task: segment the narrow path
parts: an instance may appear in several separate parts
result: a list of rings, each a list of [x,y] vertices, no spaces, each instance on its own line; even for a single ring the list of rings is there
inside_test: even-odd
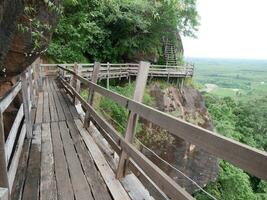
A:
[[[20,159],[20,165],[12,192],[12,200],[79,200],[112,200],[114,197],[107,186],[97,166],[80,133],[81,130],[77,128],[78,113],[69,98],[62,89],[57,84],[53,77],[44,79],[44,91],[39,93],[38,102],[35,119],[33,136],[32,140],[25,140],[22,155]],[[125,190],[121,187],[117,189],[121,191],[121,200],[125,199],[129,199],[128,195]]]

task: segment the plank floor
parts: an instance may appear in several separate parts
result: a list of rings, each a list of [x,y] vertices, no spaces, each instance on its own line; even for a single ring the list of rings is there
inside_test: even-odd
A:
[[[74,106],[61,87],[57,86],[57,81],[51,77],[44,80],[43,92],[39,93],[38,101],[34,126],[33,136],[32,140],[26,139],[24,144],[19,166],[14,184],[12,190],[12,200],[79,200],[110,200],[114,198],[100,172],[80,133],[80,131],[77,127],[78,114]]]

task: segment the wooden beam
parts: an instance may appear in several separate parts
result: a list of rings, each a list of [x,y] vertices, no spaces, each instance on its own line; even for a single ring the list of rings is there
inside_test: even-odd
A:
[[[0,109],[3,113],[5,111],[17,95],[20,92],[21,88],[21,81],[19,81],[19,82],[15,84],[11,90],[4,96],[0,99]]]
[[[95,62],[93,70],[93,73],[91,78],[91,82],[96,83],[97,83],[98,77],[98,75],[100,71],[101,64],[99,62]],[[93,88],[89,88],[88,92],[89,92],[88,96],[88,100],[87,101],[89,105],[92,105],[94,97],[94,90]],[[89,127],[90,123],[90,113],[87,111],[85,115],[84,123],[84,127],[87,128]]]
[[[26,128],[25,123],[22,128],[19,136],[18,143],[15,150],[13,158],[8,171],[9,187],[10,188],[12,188],[15,178],[16,173],[18,168],[20,156],[22,151],[22,148],[23,146],[26,133]]]
[[[0,188],[0,200],[8,200],[8,189],[4,188]]]
[[[6,152],[6,158],[8,164],[10,159],[11,155],[15,142],[18,132],[20,125],[24,115],[23,110],[23,105],[21,105],[14,121],[10,131],[6,140],[5,146]]]
[[[81,84],[80,80],[76,78],[75,81],[75,88],[78,93],[80,93]],[[75,69],[74,69],[77,75],[81,75],[82,67],[79,63],[78,66],[77,64]],[[77,105],[80,103],[76,97],[74,98],[75,100],[74,102],[76,106]]]
[[[110,81],[110,64],[108,61],[107,66],[107,88],[109,91]]]
[[[7,171],[7,164],[6,160],[5,145],[5,140],[4,127],[3,114],[1,110],[0,111],[0,187],[9,188],[8,176]]]
[[[32,103],[32,107],[36,108],[34,107],[36,107],[36,103],[34,94],[34,90],[32,80],[33,82],[32,75],[32,67],[31,65],[28,69],[28,78],[29,86],[30,94],[29,98]]]
[[[29,103],[28,90],[28,85],[26,75],[26,73],[24,72],[21,77],[22,81],[22,88],[23,104],[23,108],[25,117],[26,129],[27,134],[27,138],[31,138],[32,136],[32,123],[30,111],[29,107]]]
[[[151,63],[145,62],[140,62],[140,66],[138,72],[135,89],[133,97],[134,100],[138,102],[142,102],[143,97],[145,90],[148,75],[150,64]],[[132,143],[135,133],[136,126],[137,124],[138,118],[137,114],[131,111],[130,110],[129,114],[127,126],[125,134],[125,140],[128,142]],[[128,157],[125,151],[122,151],[121,153],[117,171],[116,174],[116,178],[121,178],[125,176],[126,175],[127,167],[126,165]]]
[[[154,199],[161,200],[167,200],[169,199],[146,174],[142,171],[134,161],[130,158],[129,161],[129,168],[142,183],[147,190],[149,191],[150,195],[154,197]],[[118,134],[114,135],[112,131],[109,131],[109,133],[99,125],[104,123],[102,119],[100,118],[99,117],[97,121],[93,120],[91,121],[93,122],[95,126],[103,137],[109,144],[114,151],[119,155],[121,154],[121,148],[119,147],[120,139],[117,135]],[[88,127],[87,132],[88,130],[89,134],[92,129],[90,131]],[[116,139],[114,140],[113,138],[115,137]]]
[[[125,190],[119,181],[115,179],[115,175],[114,173],[105,159],[102,153],[98,147],[95,143],[93,139],[88,133],[82,126],[82,123],[77,119],[76,118],[75,122],[81,135],[95,162],[108,188],[113,198],[117,200],[130,200],[130,198]]]
[[[267,180],[267,152],[259,150],[231,139],[210,131],[189,123],[165,113],[140,103],[134,101],[130,99],[111,91],[104,88],[89,81],[84,78],[79,76],[78,78],[87,86],[91,88],[95,91],[106,97],[111,99],[117,103],[134,112],[155,124],[168,131],[173,135],[177,136],[187,141],[220,158],[225,160],[246,171],[262,179]]]

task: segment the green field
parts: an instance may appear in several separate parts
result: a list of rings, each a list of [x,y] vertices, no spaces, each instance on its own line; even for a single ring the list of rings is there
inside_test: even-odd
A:
[[[194,80],[199,83],[205,88],[205,84],[216,84],[218,87],[210,92],[219,96],[223,97],[228,96],[241,100],[259,97],[266,94],[267,90],[267,60],[249,60],[227,59],[215,59],[193,58],[187,58],[186,61],[195,65],[195,73]]]

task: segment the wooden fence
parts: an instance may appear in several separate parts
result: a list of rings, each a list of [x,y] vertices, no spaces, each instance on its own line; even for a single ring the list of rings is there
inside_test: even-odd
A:
[[[132,63],[115,64],[109,63],[101,63],[100,72],[97,77],[101,79],[124,78],[128,78],[132,76],[137,76],[139,65],[140,64]],[[156,65],[151,65],[148,75],[150,77],[160,77],[169,79],[171,78],[192,77],[194,72],[194,67],[190,65],[184,66],[176,66]],[[56,66],[60,65],[59,66],[70,69],[73,69],[76,65],[80,67],[80,75],[81,75],[85,78],[91,78],[93,72],[93,68],[94,64],[88,63],[90,64],[74,64],[41,64],[44,74],[50,74],[54,72],[56,72]],[[66,77],[69,74],[65,74]]]
[[[225,137],[216,133],[210,131],[184,121],[145,105],[140,102],[140,98],[132,100],[107,89],[96,84],[101,63],[95,63],[92,75],[92,82],[76,73],[78,70],[72,70],[62,66],[58,65],[60,77],[59,78],[67,92],[72,96],[74,100],[81,103],[87,114],[85,118],[85,125],[88,126],[89,120],[93,122],[103,136],[118,155],[120,155],[120,162],[117,171],[118,178],[129,168],[141,181],[146,187],[152,188],[151,192],[160,195],[163,191],[170,199],[193,199],[193,197],[189,194],[159,168],[134,147],[131,143],[134,125],[138,116],[140,116],[168,131],[172,135],[179,137],[220,158],[225,160],[262,179],[267,181],[267,153]],[[104,119],[100,116],[92,106],[93,98],[95,92],[116,102],[130,111],[126,133],[126,138],[124,138]],[[89,97],[87,101],[82,98],[79,93],[81,83],[87,87],[89,91]],[[142,70],[149,64],[142,63],[139,67],[139,75],[143,73],[149,73]],[[66,73],[72,76],[70,84],[66,78]],[[131,137],[127,137],[127,131],[131,132]],[[122,157],[128,161],[122,162]],[[142,96],[140,91],[136,93]]]
[[[37,68],[29,66],[30,67],[23,72],[21,76],[18,77],[18,81],[8,93],[0,99],[0,187],[7,188],[10,192],[12,188],[18,166],[20,156],[25,137],[30,138],[32,137],[32,109],[36,103],[35,96],[37,91],[38,85],[38,72],[36,72]],[[20,106],[14,121],[7,138],[5,140],[4,125],[4,113],[21,91],[22,94],[23,102]],[[35,62],[34,64],[32,66],[35,66]]]

